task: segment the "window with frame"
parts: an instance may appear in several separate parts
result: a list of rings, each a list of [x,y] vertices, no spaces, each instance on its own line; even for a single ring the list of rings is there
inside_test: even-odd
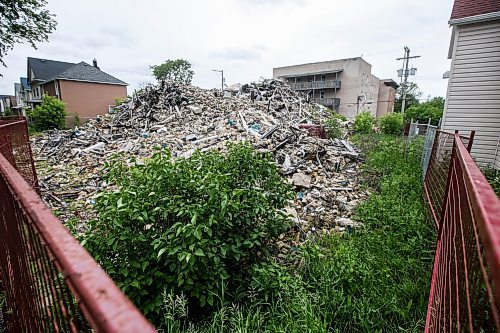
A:
[[[326,75],[321,75],[321,80],[323,83],[326,79]]]
[[[34,99],[41,99],[41,87],[39,86],[33,89],[33,95]]]
[[[324,99],[325,97],[325,91],[320,91],[320,99]]]

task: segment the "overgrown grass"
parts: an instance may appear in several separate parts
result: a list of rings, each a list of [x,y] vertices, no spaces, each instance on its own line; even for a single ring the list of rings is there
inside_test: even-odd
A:
[[[367,186],[376,185],[376,192],[357,208],[356,219],[364,223],[364,227],[355,230],[349,235],[324,235],[312,240],[298,250],[290,265],[271,263],[261,267],[254,272],[252,287],[247,293],[247,303],[242,305],[228,304],[220,299],[220,309],[205,322],[193,324],[185,312],[186,307],[180,296],[164,295],[165,327],[166,332],[337,332],[421,332],[424,325],[435,237],[432,227],[426,220],[422,197],[421,173],[418,154],[411,150],[405,159],[403,139],[389,136],[370,135],[356,138],[358,145],[366,149],[364,173]]]

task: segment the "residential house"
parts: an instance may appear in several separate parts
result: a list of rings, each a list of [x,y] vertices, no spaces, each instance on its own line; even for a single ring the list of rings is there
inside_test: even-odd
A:
[[[14,96],[8,95],[0,95],[0,115],[4,115],[7,109],[13,109],[11,108],[15,105],[15,101]]]
[[[110,106],[115,105],[115,98],[122,98],[127,96],[126,83],[100,70],[95,59],[92,66],[84,62],[76,63],[71,63],[44,59],[32,58],[28,58],[27,71],[27,80],[30,87],[29,96],[27,100],[29,106],[35,106],[41,102],[43,94],[54,96],[66,103],[69,118],[67,122],[71,122],[74,117],[78,116],[80,120],[84,121],[109,112]]]
[[[442,129],[449,131],[458,130],[465,134],[473,130],[477,131],[471,153],[478,163],[485,165],[490,165],[500,168],[500,7],[500,0],[455,0],[449,24],[453,27],[448,57],[452,59],[444,114],[442,122]]]
[[[391,80],[383,80],[387,85],[383,84],[378,78],[371,73],[371,65],[360,57],[352,58],[274,68],[272,77],[281,79],[290,84],[293,89],[307,93],[313,101],[336,110],[340,113],[350,118],[355,117],[358,112],[368,111],[375,116],[380,116],[388,112],[392,112],[394,107],[392,95],[395,95],[397,84],[390,83]],[[381,83],[383,87],[382,96],[385,102],[380,104],[380,112],[378,109]]]
[[[13,108],[14,113],[21,115],[25,115],[25,109],[30,108],[28,101],[30,97],[31,88],[29,86],[27,78],[21,77],[19,83],[14,83],[15,101],[16,99],[15,105]]]

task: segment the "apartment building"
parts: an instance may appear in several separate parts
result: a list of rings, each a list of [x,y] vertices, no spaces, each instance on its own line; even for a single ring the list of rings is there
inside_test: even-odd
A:
[[[380,80],[371,73],[371,65],[360,57],[352,58],[274,68],[272,77],[280,79],[290,84],[293,89],[307,93],[313,101],[336,110],[349,118],[354,118],[358,112],[367,111],[378,117],[394,110],[394,98],[397,87],[396,81],[388,80]],[[379,103],[379,95],[382,86],[383,91],[382,98],[386,98],[383,103]]]

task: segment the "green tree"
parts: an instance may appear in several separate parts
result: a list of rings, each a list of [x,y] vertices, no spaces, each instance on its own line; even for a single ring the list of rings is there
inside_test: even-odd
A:
[[[406,120],[409,121],[413,119],[413,121],[427,122],[430,117],[432,125],[437,125],[442,117],[444,108],[445,100],[443,97],[434,97],[426,102],[411,106],[407,110],[404,115]]]
[[[405,110],[414,105],[419,105],[419,97],[423,94],[419,90],[418,85],[413,82],[409,82],[407,85],[406,102],[405,106]],[[400,113],[402,108],[403,90],[405,85],[402,83],[397,90],[395,103],[394,112]]]
[[[181,59],[174,60],[168,60],[162,64],[150,66],[152,70],[153,74],[158,81],[165,80],[169,80],[179,82],[186,84],[191,84],[192,78],[195,72],[191,68],[191,64],[187,60]]]
[[[48,34],[54,31],[57,24],[54,19],[55,15],[51,14],[48,10],[44,8],[47,4],[47,0],[0,0],[0,62],[5,68],[6,65],[3,59],[16,43],[21,43],[26,42],[36,49],[36,42],[48,41]]]
[[[65,122],[67,114],[65,104],[57,98],[44,94],[41,105],[34,107],[36,108],[28,112],[28,116],[31,122],[30,126],[36,131],[40,131],[54,129],[61,129],[65,128]]]

